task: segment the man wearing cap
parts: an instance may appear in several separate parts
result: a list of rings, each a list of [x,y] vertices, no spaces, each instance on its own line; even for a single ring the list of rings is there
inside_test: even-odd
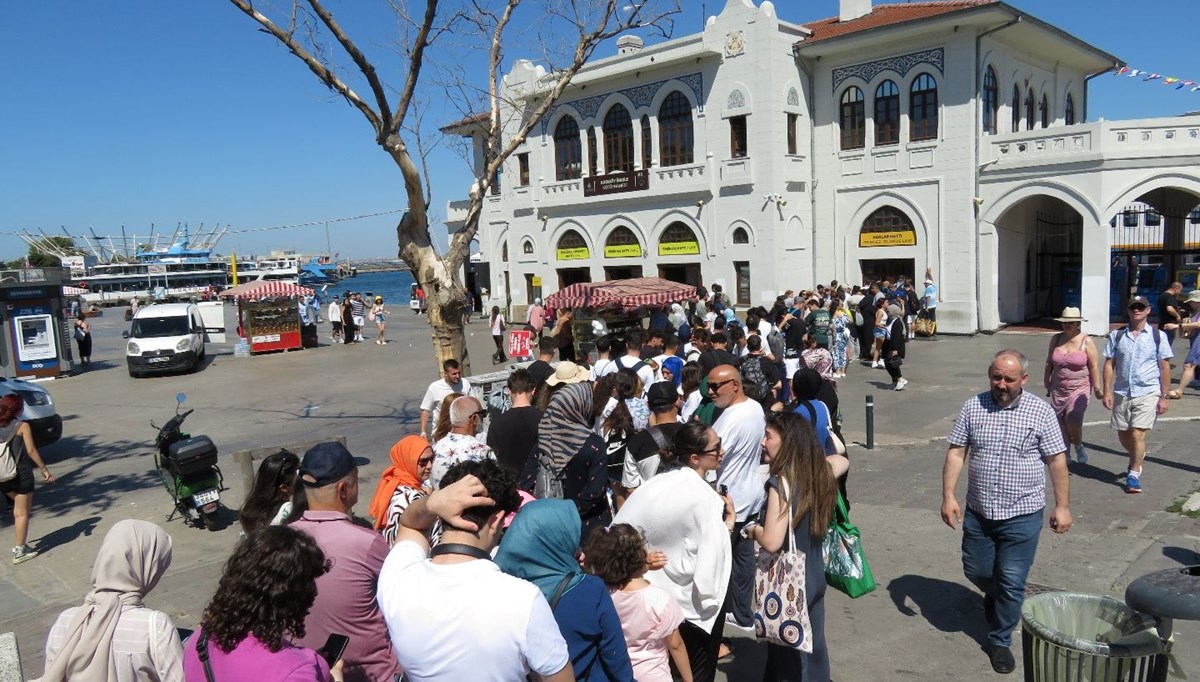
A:
[[[454,400],[450,406],[451,431],[433,445],[434,460],[429,478],[429,486],[434,489],[438,489],[442,477],[451,466],[463,461],[478,461],[486,459],[495,459],[495,455],[487,444],[478,440],[476,436],[481,431],[486,413],[477,399],[471,396],[465,395]]]
[[[1104,390],[1102,398],[1104,406],[1112,411],[1110,425],[1118,432],[1119,440],[1130,457],[1125,486],[1126,493],[1141,493],[1142,463],[1145,456],[1145,432],[1152,429],[1158,415],[1166,413],[1171,374],[1169,361],[1173,354],[1169,341],[1161,331],[1147,324],[1151,304],[1144,296],[1133,296],[1128,303],[1129,324],[1110,333],[1104,351],[1105,361],[1103,373]]]
[[[305,622],[305,636],[296,643],[314,650],[322,647],[330,634],[342,634],[350,639],[343,656],[345,682],[370,682],[394,679],[402,670],[392,648],[384,618],[376,602],[378,578],[389,549],[386,541],[369,527],[356,524],[350,515],[359,495],[358,467],[350,452],[338,441],[317,444],[305,453],[300,465],[298,481],[303,486],[309,509],[291,527],[311,535],[325,555],[330,568],[316,583],[318,593]]]
[[[675,435],[684,426],[679,421],[679,392],[672,381],[663,381],[652,384],[648,391],[648,402],[651,412],[648,428],[633,435],[628,441],[625,455],[622,478],[622,485],[629,490],[635,489],[658,472],[660,451],[668,449],[673,442]]]
[[[936,324],[936,310],[938,302],[938,289],[933,280],[931,271],[927,270],[924,283],[925,287],[922,297],[922,306],[927,318]]]
[[[447,396],[453,393],[469,394],[472,385],[466,378],[462,377],[461,364],[455,359],[451,358],[443,361],[443,378],[431,383],[420,405],[420,435],[424,438],[429,439],[430,423],[436,426],[442,403]]]

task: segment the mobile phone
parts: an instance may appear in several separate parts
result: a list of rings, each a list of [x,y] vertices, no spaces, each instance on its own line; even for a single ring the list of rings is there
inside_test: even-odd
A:
[[[334,666],[342,656],[349,641],[348,636],[334,633],[329,635],[324,645],[318,651],[330,667]]]
[[[722,484],[718,486],[718,494],[722,496],[726,495],[728,491],[727,485]]]

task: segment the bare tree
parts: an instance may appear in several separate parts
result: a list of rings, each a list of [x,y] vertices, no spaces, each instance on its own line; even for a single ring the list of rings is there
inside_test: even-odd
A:
[[[273,18],[257,8],[254,0],[229,0],[298,58],[323,84],[359,111],[372,127],[376,143],[391,157],[403,176],[409,209],[397,226],[399,254],[425,292],[437,365],[447,358],[458,358],[470,369],[463,331],[464,289],[459,275],[477,231],[483,203],[497,171],[556,102],[601,42],[634,28],[649,28],[665,34],[669,30],[671,17],[679,11],[679,0],[453,0],[449,2],[410,0],[386,0],[400,26],[399,46],[408,63],[397,87],[389,84],[321,0],[293,0],[289,9]],[[439,254],[432,242],[429,229],[430,191],[416,112],[418,93],[432,46],[441,39],[459,43],[475,40],[487,58],[487,72],[476,86],[465,75],[457,91],[469,101],[476,92],[487,108],[477,119],[486,129],[482,166],[472,166],[475,178],[463,229],[452,235],[446,254]],[[521,102],[504,102],[501,73],[505,41],[514,31],[537,32],[539,41],[534,48],[552,67],[535,92],[525,94]],[[344,78],[334,61],[334,54],[353,63]],[[361,79],[370,92],[360,96],[346,79]],[[504,111],[516,111],[516,117],[505,133]],[[517,30],[513,18],[520,11],[525,20]],[[555,65],[553,56],[563,54],[563,64]],[[470,111],[470,102],[464,102],[463,111]],[[397,95],[394,107],[389,93]]]

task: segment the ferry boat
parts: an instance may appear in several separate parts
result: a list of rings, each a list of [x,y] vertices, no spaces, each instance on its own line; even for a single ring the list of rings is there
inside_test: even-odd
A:
[[[215,254],[209,248],[191,248],[186,235],[165,249],[137,252],[131,261],[100,264],[86,269],[86,274],[76,278],[75,285],[87,291],[82,295],[85,302],[93,304],[126,304],[135,299],[157,299],[180,296],[196,296],[228,287],[231,282],[233,264],[230,260]],[[252,260],[237,263],[238,270],[252,271],[254,267]]]
[[[238,273],[239,283],[261,280],[280,281],[308,286],[331,284],[341,280],[341,268],[326,256],[313,256],[306,262],[299,255],[285,255],[283,256],[255,260],[253,267],[243,272],[240,265]]]

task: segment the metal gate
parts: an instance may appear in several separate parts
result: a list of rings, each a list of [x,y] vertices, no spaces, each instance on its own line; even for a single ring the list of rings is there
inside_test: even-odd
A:
[[[1037,258],[1036,268],[1029,262],[1026,269],[1026,291],[1035,293],[1035,311],[1033,316],[1058,316],[1066,306],[1081,307],[1082,259],[1082,218],[1077,214],[1069,216],[1038,211],[1036,215],[1034,238],[1031,247]]]
[[[1185,214],[1166,213],[1145,204],[1132,204],[1110,220],[1111,242],[1110,316],[1123,319],[1126,302],[1132,295],[1141,295],[1152,301],[1173,281],[1183,282],[1185,291],[1197,288],[1197,280],[1200,273],[1200,207]]]

